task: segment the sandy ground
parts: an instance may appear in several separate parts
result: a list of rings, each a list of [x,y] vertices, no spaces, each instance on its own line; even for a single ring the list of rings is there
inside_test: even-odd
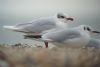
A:
[[[0,67],[100,67],[100,49],[98,48],[91,48],[93,47],[89,48],[57,48],[55,47],[50,49],[39,47],[34,47],[27,45],[15,44],[17,45],[0,45]]]

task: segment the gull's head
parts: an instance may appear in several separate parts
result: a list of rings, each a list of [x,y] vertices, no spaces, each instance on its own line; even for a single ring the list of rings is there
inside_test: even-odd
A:
[[[100,32],[95,30],[90,26],[86,25],[81,25],[79,26],[81,30],[91,35],[92,34],[96,34],[94,33],[99,34],[100,34]]]
[[[57,19],[61,22],[67,23],[69,21],[73,21],[74,19],[73,18],[68,16],[67,14],[63,13],[57,13],[56,16]]]

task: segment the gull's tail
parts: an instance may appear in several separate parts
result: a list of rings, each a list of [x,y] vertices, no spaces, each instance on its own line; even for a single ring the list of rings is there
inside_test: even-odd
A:
[[[22,28],[19,28],[15,26],[3,26],[4,29],[5,27],[5,29],[17,32],[28,33],[28,31]]]
[[[3,28],[10,30],[17,31],[19,29],[14,26],[3,26]]]
[[[13,26],[3,26],[3,28],[11,30],[14,30],[17,29]]]

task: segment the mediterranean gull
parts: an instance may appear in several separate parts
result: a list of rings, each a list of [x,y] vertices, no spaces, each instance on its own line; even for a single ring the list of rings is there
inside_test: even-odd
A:
[[[72,47],[83,47],[88,44],[91,38],[91,35],[94,33],[100,33],[100,32],[97,31],[93,31],[93,30],[90,26],[86,25],[80,25],[80,26],[73,28],[67,29],[53,30],[42,35],[41,37],[44,42],[45,40],[45,42],[47,46],[49,41],[50,42],[57,46],[61,46]]]

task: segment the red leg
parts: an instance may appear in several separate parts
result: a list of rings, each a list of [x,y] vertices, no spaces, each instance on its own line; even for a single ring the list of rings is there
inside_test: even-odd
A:
[[[45,43],[45,47],[48,48],[48,42],[43,42]]]

